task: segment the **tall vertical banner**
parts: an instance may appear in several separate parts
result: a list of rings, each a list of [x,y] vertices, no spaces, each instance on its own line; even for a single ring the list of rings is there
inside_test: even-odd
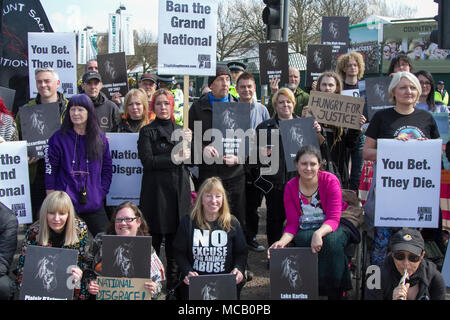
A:
[[[87,32],[85,31],[81,31],[83,32],[79,32],[78,37],[78,64],[86,64],[87,62],[86,55],[87,57]]]
[[[28,167],[27,148],[27,141],[17,141],[15,142],[5,142],[0,144],[0,201],[6,206],[14,212],[18,220],[19,224],[27,224],[32,222],[32,216],[30,192]]]
[[[77,79],[76,70],[77,66],[76,57],[76,40],[75,33],[28,33],[28,50],[29,54],[28,58],[29,68],[30,97],[36,97],[37,92],[35,77],[35,70],[39,68],[52,68],[58,73],[60,81],[60,86],[58,90],[63,93],[67,98],[77,93]]]
[[[134,47],[134,40],[132,22],[132,16],[128,14],[122,14],[121,17],[121,25],[122,49],[121,51],[125,52],[126,55],[133,55],[135,54]]]
[[[87,32],[87,60],[94,59],[96,59],[98,52],[97,37],[97,33],[93,32]]]
[[[113,206],[121,204],[125,201],[129,201],[139,205],[142,178],[143,170],[142,165],[138,156],[137,145],[138,133],[107,133],[108,140],[112,159],[113,170],[113,174],[110,188],[106,198],[107,204]]]
[[[13,0],[2,0],[0,4],[2,4],[2,19],[0,37],[0,86],[7,87],[16,90],[13,112],[16,113],[19,106],[23,105],[29,100],[28,93],[28,32],[53,32],[52,28],[41,4],[39,0],[23,0],[19,1]]]
[[[415,139],[404,141],[393,139],[377,139],[377,146],[375,216],[375,226],[390,227],[438,228],[441,176],[441,161],[442,139],[419,141]]]
[[[158,74],[185,75],[199,75],[203,76],[214,75],[216,70],[217,14],[218,7],[217,1],[211,0],[205,0],[201,1],[193,0],[182,0],[178,1],[160,0],[159,5],[158,59]]]
[[[118,14],[109,14],[108,24],[109,28],[108,39],[108,53],[116,53],[121,51],[120,48],[120,15]]]

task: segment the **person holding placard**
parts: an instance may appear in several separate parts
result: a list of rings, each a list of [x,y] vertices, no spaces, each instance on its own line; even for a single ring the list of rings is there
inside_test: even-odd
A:
[[[55,191],[48,195],[45,199],[40,209],[40,215],[39,220],[32,224],[26,232],[16,270],[16,282],[19,288],[22,282],[24,265],[28,246],[32,245],[39,246],[73,249],[78,251],[78,255],[77,266],[71,269],[71,275],[74,284],[80,283],[74,287],[74,300],[86,300],[89,296],[85,285],[81,279],[86,266],[86,254],[88,246],[89,235],[86,223],[77,217],[71,199],[68,194],[63,191]]]
[[[175,87],[176,82],[175,76],[164,76],[158,75],[158,89],[162,89],[164,88],[169,90],[172,94],[174,98],[175,103],[174,108],[174,115],[175,123],[181,126],[183,125],[183,113],[184,99],[184,95],[182,90]]]
[[[259,140],[258,145],[268,156],[271,155],[272,149],[271,145],[279,144],[279,165],[277,173],[273,175],[265,175],[262,177],[274,186],[265,193],[267,212],[266,230],[268,245],[271,245],[281,237],[283,229],[283,225],[285,220],[285,210],[283,202],[283,194],[285,185],[289,180],[295,176],[295,172],[288,172],[286,167],[285,154],[280,133],[278,142],[270,139],[272,130],[279,130],[280,126],[280,121],[289,120],[298,117],[294,112],[294,108],[296,101],[293,92],[288,88],[280,88],[274,95],[272,99],[272,103],[275,107],[276,114],[271,119],[264,121],[257,126],[256,131],[258,138],[261,130],[267,130],[268,142],[268,146],[263,146]],[[319,124],[315,121],[314,128],[309,129],[318,131],[319,133],[321,129]]]
[[[57,102],[59,106],[59,114],[62,123],[68,101],[62,93],[58,92],[58,88],[60,87],[60,80],[57,72],[50,68],[42,69],[37,68],[35,72],[36,87],[38,92],[37,96],[22,107],[20,108],[29,108],[41,104],[45,104]],[[32,206],[32,211],[33,221],[39,220],[39,209],[46,195],[45,192],[44,177],[45,175],[44,160],[42,159],[33,158],[29,160],[29,168],[30,190]],[[15,119],[19,133],[19,140],[22,140],[20,120],[19,112],[17,114]]]
[[[418,102],[415,106],[416,109],[421,109],[426,110],[430,112],[437,113],[449,113],[447,105],[441,104],[435,104],[435,96],[433,88],[434,88],[434,81],[433,77],[429,71],[421,70],[413,74],[418,78],[422,91],[419,98]]]
[[[71,97],[61,129],[55,132],[48,142],[48,153],[45,157],[46,172],[45,177],[45,188],[48,194],[56,190],[65,190],[70,196],[79,217],[86,221],[89,230],[94,236],[105,229],[108,222],[104,207],[104,201],[110,187],[112,176],[112,161],[109,149],[109,145],[105,135],[100,129],[93,103],[85,93]]]
[[[358,52],[352,51],[338,57],[336,68],[336,72],[340,75],[343,81],[343,90],[358,90],[358,96],[365,98],[365,90],[364,93],[364,97],[361,93],[359,86],[359,82],[364,76],[365,65],[363,56]],[[354,146],[350,151],[351,163],[351,170],[349,180],[349,189],[356,191],[358,190],[363,165],[362,152],[364,144],[364,135],[360,134]],[[367,110],[367,106],[365,106],[363,110],[364,123],[367,122],[368,115]]]
[[[231,78],[228,66],[218,65],[214,75],[208,77],[208,84],[211,90],[210,92],[202,96],[197,102],[193,103],[189,111],[189,128],[194,134],[191,148],[194,160],[201,159],[198,168],[198,181],[194,181],[196,189],[207,179],[211,177],[219,177],[227,191],[228,199],[234,215],[239,221],[245,231],[245,173],[243,164],[239,162],[238,156],[231,154],[225,154],[221,158],[218,151],[213,145],[212,138],[207,138],[206,131],[212,129],[213,115],[213,106],[214,102],[235,102],[237,101],[229,92]],[[195,130],[196,127],[202,130]],[[198,136],[194,135],[198,131]]]
[[[89,249],[87,257],[89,267],[86,271],[85,277],[87,284],[88,292],[93,295],[97,295],[99,291],[99,287],[95,279],[102,274],[102,240],[104,235],[137,236],[149,236],[149,229],[146,221],[142,213],[136,205],[131,202],[125,202],[115,208],[108,227],[106,231],[98,234],[93,241]],[[155,300],[160,293],[162,288],[161,281],[165,280],[164,267],[152,246],[151,263],[151,273],[148,277],[152,280],[145,283],[145,287]]]
[[[366,132],[366,139],[363,151],[363,156],[364,160],[376,161],[377,155],[377,139],[396,139],[404,141],[411,139],[425,140],[428,139],[436,139],[440,137],[437,125],[434,119],[430,113],[424,110],[417,109],[414,107],[418,101],[422,91],[420,83],[416,76],[409,72],[402,71],[394,74],[388,90],[391,101],[395,107],[378,111],[372,119]],[[389,240],[392,233],[392,228],[382,227],[375,227],[374,242],[371,263],[382,267],[387,252]],[[375,183],[375,177],[372,183]]]
[[[392,236],[391,241],[391,252],[386,258],[383,266],[381,270],[381,291],[377,298],[384,300],[445,300],[446,286],[443,277],[434,263],[424,258],[425,254],[425,243],[419,231],[414,229],[401,229]]]
[[[2,98],[0,96],[0,143],[7,141],[17,141],[18,139],[18,133],[16,124],[14,120],[14,116],[12,114],[6,107]]]
[[[361,131],[353,129],[335,126],[333,125],[323,124],[323,129],[322,134],[325,138],[325,140],[321,145],[322,157],[327,160],[327,170],[339,177],[343,189],[348,189],[350,177],[349,172],[350,150],[355,147],[361,134]],[[323,92],[341,94],[343,86],[341,77],[335,72],[330,71],[322,73],[317,82],[317,90]],[[304,107],[302,116],[308,116],[309,107]],[[360,126],[367,120],[362,114],[360,120]]]
[[[289,82],[286,86],[293,92],[295,99],[294,112],[297,116],[301,116],[303,109],[303,107],[307,105],[309,100],[309,94],[303,91],[299,86],[301,79],[300,72],[297,68],[293,67],[289,67]],[[279,79],[273,78],[270,83],[271,95],[268,102],[267,107],[270,115],[273,115],[276,111],[272,102],[274,94],[278,91],[279,87]]]
[[[201,186],[193,209],[190,215],[186,215],[181,221],[174,242],[175,254],[181,273],[182,282],[179,290],[183,300],[188,300],[188,293],[189,279],[198,275],[231,273],[236,276],[237,296],[239,300],[241,290],[245,284],[244,275],[248,252],[244,234],[239,222],[230,212],[226,192],[219,178],[213,177],[206,180]]]
[[[179,153],[173,151],[178,141],[171,140],[173,135],[180,133],[185,140],[191,141],[193,135],[189,129],[184,130],[174,122],[174,97],[168,89],[159,89],[153,95],[150,109],[156,116],[155,120],[141,129],[139,133],[138,146],[138,154],[143,166],[143,172],[140,202],[140,207],[150,227],[150,232],[152,236],[152,244],[159,256],[162,242],[165,237],[165,250],[167,262],[167,287],[168,291],[176,285],[178,272],[174,254],[174,247],[173,243],[179,222],[183,216],[188,214],[191,206],[191,190],[188,170],[182,161],[190,158],[190,149],[182,149]]]
[[[322,161],[320,151],[312,146],[304,146],[297,152],[295,160],[298,176],[290,180],[286,185],[284,192],[284,204],[287,222],[283,234],[280,239],[271,245],[268,251],[268,256],[270,260],[270,249],[283,248],[293,240],[296,247],[306,247],[310,246],[313,253],[318,253],[319,281],[319,295],[326,295],[331,300],[338,300],[342,298],[343,292],[352,288],[347,257],[344,250],[350,236],[339,226],[341,214],[348,206],[342,199],[342,192],[338,178],[333,174],[320,169]]]
[[[142,127],[149,123],[149,107],[148,103],[147,96],[143,89],[131,89],[125,97],[124,102],[124,112],[121,117],[121,120],[118,126],[118,132],[133,133],[138,133]]]

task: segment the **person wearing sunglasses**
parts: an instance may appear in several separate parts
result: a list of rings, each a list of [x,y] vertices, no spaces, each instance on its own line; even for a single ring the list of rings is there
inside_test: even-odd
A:
[[[381,270],[381,291],[383,300],[445,300],[446,286],[443,278],[441,274],[434,263],[424,258],[425,254],[425,244],[420,232],[417,229],[401,229],[391,237],[391,254],[388,255]]]
[[[116,207],[111,217],[106,233],[104,232],[97,234],[90,247],[87,257],[89,267],[86,271],[86,279],[88,291],[91,295],[97,295],[99,291],[99,287],[96,281],[97,276],[101,276],[102,272],[102,240],[104,235],[135,236],[149,236],[149,229],[146,221],[140,209],[134,203],[127,201]],[[161,293],[162,286],[161,281],[165,280],[165,269],[152,245],[151,252],[151,273],[149,277],[152,281],[145,282],[144,286],[152,296],[152,299],[158,299]]]

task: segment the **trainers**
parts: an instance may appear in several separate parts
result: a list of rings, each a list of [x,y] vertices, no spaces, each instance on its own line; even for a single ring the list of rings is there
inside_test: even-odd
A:
[[[249,248],[250,249],[257,252],[260,252],[265,250],[264,246],[263,246],[257,242],[256,238],[254,238],[247,242],[247,244]]]

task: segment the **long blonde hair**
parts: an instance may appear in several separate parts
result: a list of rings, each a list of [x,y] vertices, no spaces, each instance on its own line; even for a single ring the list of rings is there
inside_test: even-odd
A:
[[[64,245],[68,246],[73,245],[79,242],[78,234],[79,232],[75,222],[75,212],[72,201],[66,192],[62,191],[54,191],[45,198],[41,206],[40,210],[38,242],[41,246],[46,246],[49,244],[50,232],[50,228],[48,224],[47,215],[48,212],[53,212],[68,213],[68,215],[64,230],[65,236]]]
[[[222,206],[219,211],[218,223],[222,228],[228,232],[232,229],[231,224],[231,220],[232,218],[225,190],[221,181],[218,177],[211,177],[204,181],[201,186],[193,209],[190,216],[192,220],[196,223],[199,228],[203,230],[211,228],[208,222],[205,218],[203,210],[204,210],[202,200],[204,194],[212,191],[216,191],[221,193],[223,199]]]
[[[143,106],[143,115],[140,123],[138,129],[139,130],[144,126],[149,123],[149,109],[148,98],[146,92],[142,89],[131,89],[126,95],[124,99],[124,114],[127,118],[129,117],[128,110],[128,106],[132,97],[135,97],[140,100],[140,101]]]

